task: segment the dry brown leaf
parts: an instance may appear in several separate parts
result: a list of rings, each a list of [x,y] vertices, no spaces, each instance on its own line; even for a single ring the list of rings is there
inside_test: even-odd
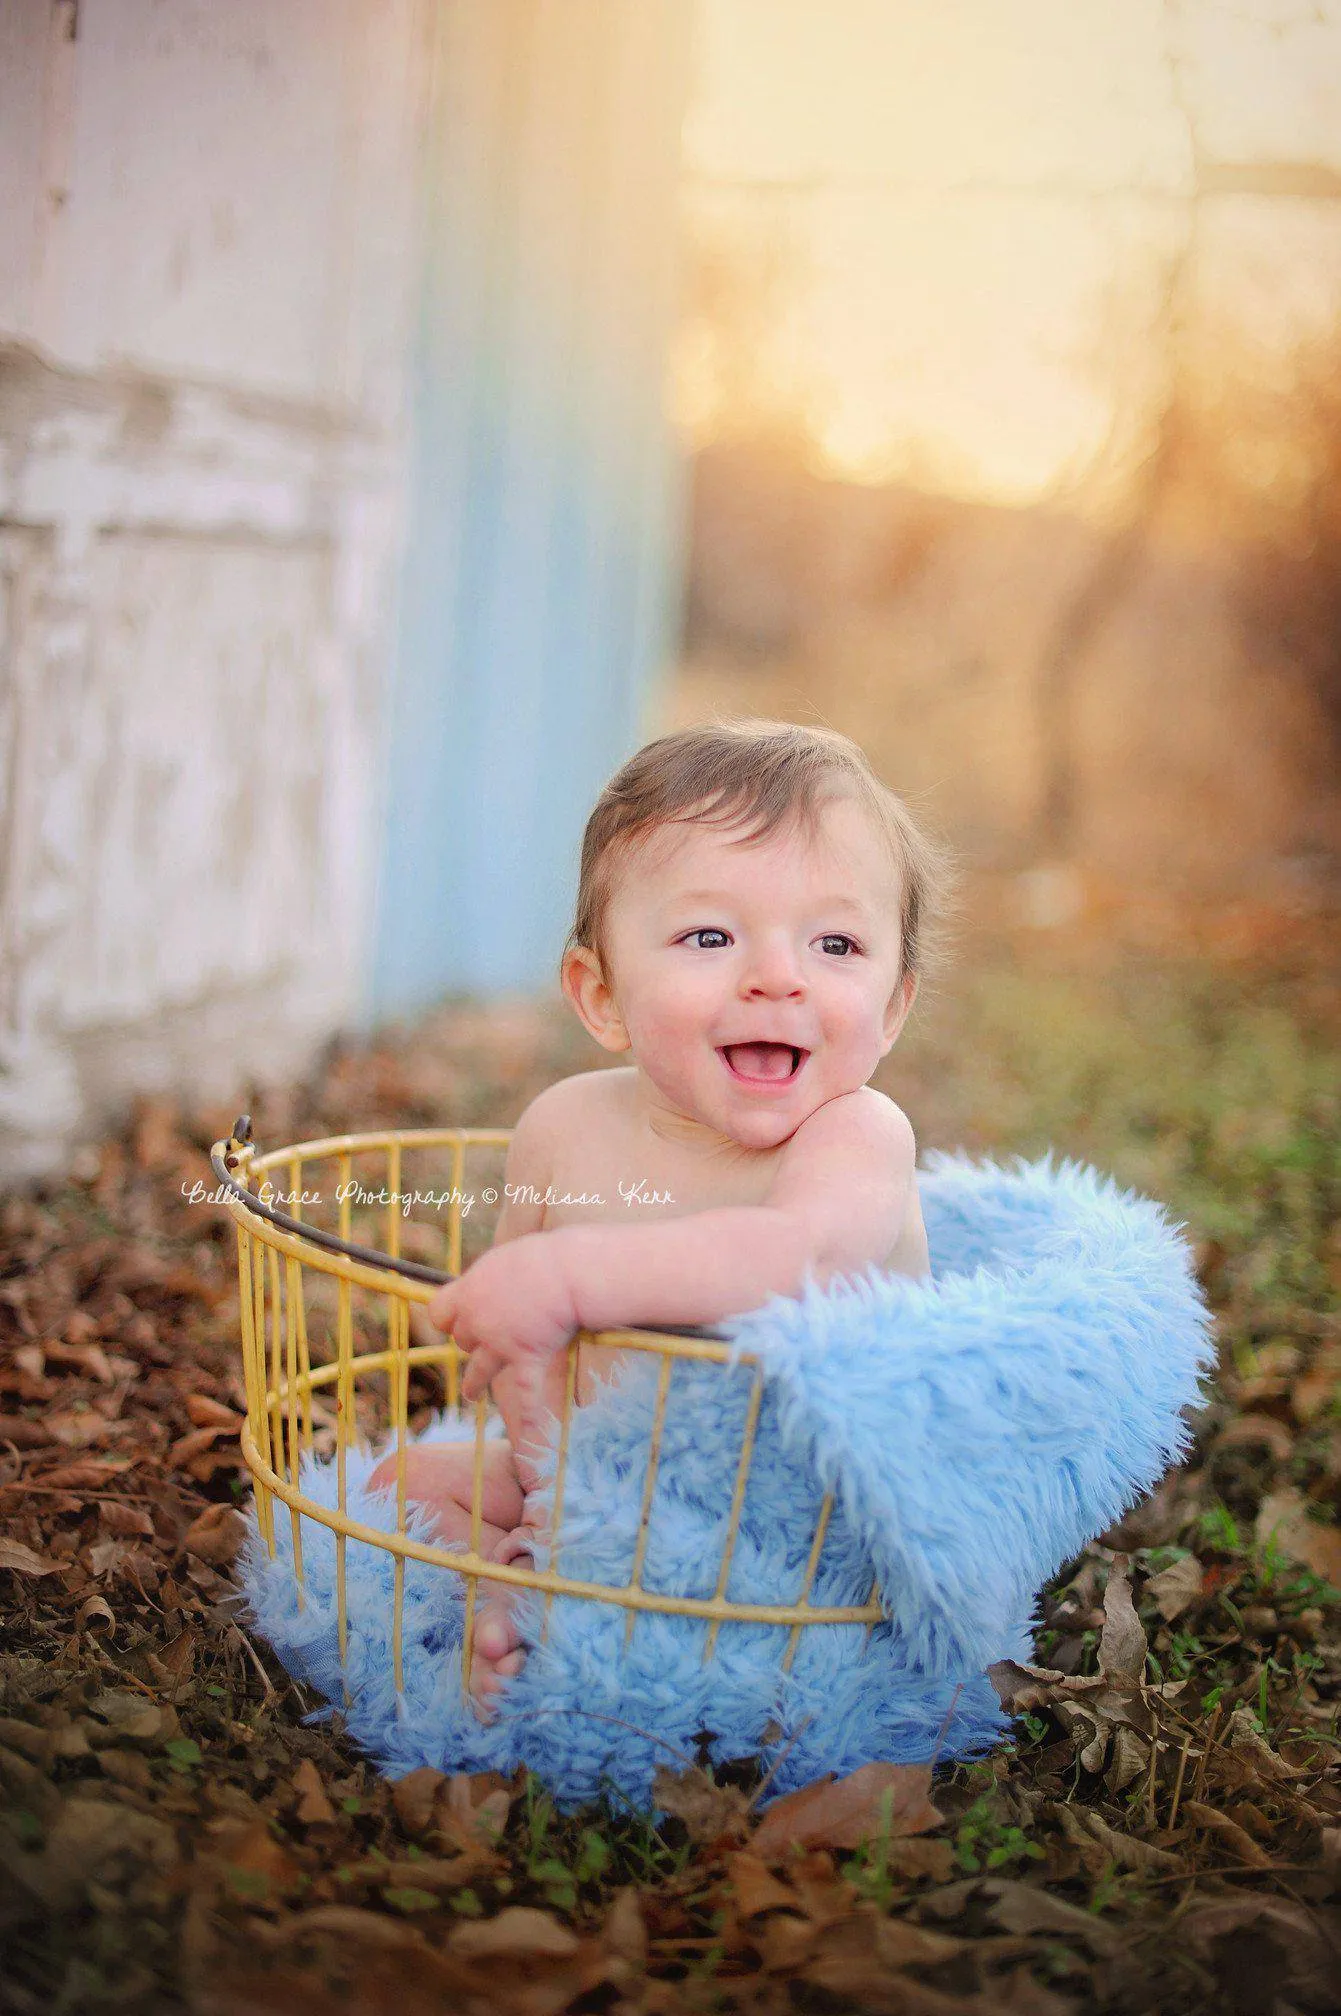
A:
[[[1273,1750],[1264,1739],[1250,1710],[1241,1705],[1233,1711],[1227,1730],[1227,1738],[1230,1752],[1249,1765],[1253,1776],[1273,1782],[1284,1782],[1305,1775],[1301,1769],[1290,1764]]]
[[[213,1453],[213,1445],[219,1436],[226,1432],[222,1425],[214,1425],[194,1429],[173,1443],[169,1452],[169,1462],[174,1467],[184,1467],[206,1452]]]
[[[111,1880],[121,1870],[148,1863],[159,1869],[167,1869],[177,1860],[177,1845],[171,1829],[158,1819],[113,1800],[73,1795],[65,1800],[55,1823],[49,1831],[41,1861],[46,1897],[58,1908],[68,1908],[79,1896],[88,1880]]]
[[[211,1824],[209,1831],[214,1838],[214,1855],[220,1865],[252,1877],[259,1877],[278,1894],[295,1887],[302,1874],[299,1863],[286,1847],[274,1839],[264,1815],[257,1814],[254,1818],[228,1816]]]
[[[750,1942],[758,1952],[764,1971],[771,1974],[794,1971],[813,1953],[821,1930],[805,1917],[794,1912],[774,1912],[750,1930]]]
[[[647,1933],[638,1888],[629,1884],[618,1891],[607,1912],[602,1927],[602,1940],[607,1950],[637,1972],[646,1968],[648,1947]]]
[[[1150,1577],[1147,1587],[1165,1621],[1172,1622],[1195,1604],[1201,1595],[1203,1583],[1202,1565],[1192,1554]]]
[[[66,1564],[52,1561],[38,1554],[35,1550],[21,1542],[0,1535],[0,1569],[6,1569],[13,1573],[39,1578],[60,1573]]]
[[[121,1539],[113,1537],[99,1541],[85,1551],[81,1558],[86,1560],[89,1571],[96,1580],[120,1567],[128,1553],[126,1543]]]
[[[89,1597],[82,1602],[76,1614],[76,1622],[79,1628],[94,1633],[115,1628],[115,1620],[112,1610],[103,1598],[95,1595]]]
[[[276,1945],[292,1943],[318,1933],[328,1933],[342,1940],[384,1948],[418,1947],[424,1944],[422,1934],[404,1918],[355,1906],[328,1903],[288,1915],[267,1933],[267,1943]],[[233,1863],[239,1868],[250,1865]]]
[[[48,1363],[71,1365],[108,1387],[114,1383],[115,1376],[112,1365],[102,1344],[95,1341],[59,1342],[49,1339],[45,1347]]]
[[[796,1911],[799,1905],[796,1894],[772,1874],[764,1862],[753,1852],[741,1851],[727,1857],[727,1876],[735,1897],[739,1917],[744,1921],[768,1911],[780,1908]]]
[[[1287,1487],[1268,1496],[1262,1503],[1255,1526],[1255,1537],[1260,1547],[1272,1540],[1284,1553],[1301,1562],[1333,1587],[1341,1588],[1341,1528],[1312,1520],[1307,1515],[1306,1502],[1296,1490]]]
[[[147,1695],[124,1689],[111,1689],[95,1697],[89,1704],[89,1713],[108,1727],[111,1740],[120,1743],[129,1741],[156,1744],[169,1740],[180,1732],[176,1712],[165,1704],[159,1704]]]
[[[1086,1864],[1098,1875],[1110,1858],[1122,1867],[1153,1872],[1179,1872],[1186,1866],[1180,1859],[1167,1851],[1119,1832],[1092,1810],[1061,1802],[1053,1802],[1051,1807],[1065,1835],[1083,1850],[1091,1850]],[[1101,1851],[1097,1863],[1092,1857],[1095,1850]]]
[[[803,1979],[864,2010],[898,2012],[898,2016],[948,2016],[965,2008],[963,2001],[913,1981],[900,1970],[911,1965],[935,1966],[962,1953],[966,1942],[904,1920],[883,1917],[868,1908],[843,1925],[826,1928],[802,1966]],[[774,1927],[786,1921],[772,1920]]]
[[[183,1545],[188,1553],[212,1566],[221,1567],[231,1563],[239,1551],[246,1536],[247,1525],[243,1516],[235,1507],[219,1504],[207,1507],[190,1526],[183,1537]]]
[[[0,1415],[0,1444],[8,1443],[21,1450],[47,1447],[53,1439],[45,1422],[14,1415]]]
[[[885,1858],[885,1866],[892,1875],[903,1877],[911,1881],[926,1880],[942,1886],[950,1881],[956,1866],[953,1847],[949,1842],[925,1837],[916,1837],[890,1843]]]
[[[112,1536],[122,1538],[154,1538],[155,1531],[148,1507],[117,1500],[104,1501],[99,1510],[100,1522]]]
[[[1308,1997],[1308,2006],[1323,2009],[1335,2006],[1336,1939],[1322,1913],[1310,1913],[1303,1906],[1264,1894],[1220,1899],[1194,1905],[1180,1921],[1180,1934],[1196,1954],[1212,1958],[1220,1948],[1224,1966],[1241,1970],[1244,1958],[1244,1934],[1252,1932],[1269,1941],[1279,1953],[1281,1966],[1295,1992]]]
[[[492,1853],[498,1838],[505,1832],[512,1803],[517,1795],[516,1786],[496,1772],[453,1773],[436,1801],[436,1825],[439,1836],[472,1854]]]
[[[431,1767],[418,1768],[395,1780],[391,1788],[393,1806],[403,1828],[414,1837],[424,1834],[431,1824],[434,1806],[439,1790],[446,1782],[445,1774]]]
[[[199,1393],[191,1393],[186,1400],[186,1411],[193,1425],[198,1428],[210,1427],[238,1433],[243,1425],[243,1416],[210,1397]]]
[[[1099,1670],[1106,1678],[1139,1682],[1143,1675],[1146,1655],[1146,1638],[1133,1604],[1126,1557],[1118,1554],[1113,1561],[1104,1595],[1104,1623],[1098,1650]]]
[[[14,1718],[0,1716],[0,1744],[38,1763],[47,1764],[52,1756],[52,1737],[48,1730]]]
[[[1285,1423],[1273,1416],[1251,1412],[1236,1415],[1216,1438],[1214,1446],[1217,1451],[1237,1446],[1260,1445],[1267,1448],[1272,1457],[1279,1461],[1287,1460],[1293,1451],[1294,1439]]]
[[[979,1885],[978,1896],[992,1898],[990,1916],[1001,1929],[1012,1933],[1071,1936],[1080,1940],[1101,1957],[1120,1950],[1124,1935],[1114,1926],[1044,1890],[1012,1880],[991,1877]]]
[[[48,1486],[80,1491],[95,1491],[119,1475],[132,1468],[135,1458],[96,1458],[59,1465],[43,1473],[43,1482]]]
[[[49,1413],[45,1420],[49,1438],[67,1449],[82,1449],[119,1438],[132,1431],[134,1423],[120,1419],[109,1420],[92,1407],[85,1409],[60,1410]]]
[[[448,1942],[451,1952],[466,1957],[534,1956],[561,1959],[575,1953],[581,1943],[576,1933],[559,1921],[553,1914],[529,1906],[508,1906],[492,1918],[469,1921],[454,1927]]]
[[[717,1785],[708,1773],[696,1764],[677,1773],[664,1766],[658,1766],[653,1778],[652,1796],[656,1806],[682,1820],[692,1841],[709,1842],[747,1829],[749,1803],[745,1794],[736,1787]]]
[[[299,1764],[292,1781],[293,1790],[299,1796],[296,1817],[301,1825],[334,1825],[336,1818],[335,1810],[327,1795],[316,1765],[309,1759],[305,1759]]]
[[[872,1762],[837,1780],[829,1776],[777,1800],[767,1811],[751,1839],[755,1855],[776,1855],[794,1844],[855,1849],[863,1842],[880,1838],[894,1839],[923,1833],[941,1825],[944,1819],[930,1799],[931,1766]]]
[[[1181,1809],[1182,1815],[1191,1823],[1217,1836],[1236,1857],[1248,1866],[1262,1868],[1271,1866],[1271,1858],[1245,1830],[1229,1816],[1201,1802],[1185,1800]]]
[[[1126,1724],[1116,1724],[1112,1730],[1112,1750],[1105,1776],[1105,1783],[1110,1793],[1117,1795],[1148,1770],[1150,1758],[1150,1745]]]

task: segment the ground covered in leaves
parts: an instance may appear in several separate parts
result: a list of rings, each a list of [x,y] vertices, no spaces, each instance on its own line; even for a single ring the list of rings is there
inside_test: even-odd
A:
[[[1019,1717],[1016,1742],[974,1768],[871,1768],[760,1810],[749,1768],[715,1779],[691,1760],[661,1779],[664,1824],[598,1810],[561,1819],[536,1781],[416,1773],[393,1787],[375,1776],[332,1725],[302,1726],[310,1703],[250,1636],[228,1575],[241,1531],[236,1286],[231,1222],[184,1196],[234,1114],[147,1103],[124,1132],[81,1149],[65,1182],[0,1204],[0,1783],[0,2007],[16,2011],[184,2010],[202,2016],[313,2012],[775,2010],[930,2012],[1314,2011],[1335,2008],[1341,1971],[1341,1790],[1337,1775],[1341,1637],[1341,1363],[1337,1050],[1317,957],[1180,969],[1131,952],[1116,959],[974,941],[899,1048],[882,1080],[912,1114],[922,1145],[1074,1152],[1165,1198],[1188,1224],[1219,1325],[1222,1370],[1189,1466],[1062,1572],[1042,1598],[1035,1664],[995,1675]],[[369,1048],[335,1047],[310,1084],[251,1094],[260,1144],[391,1124],[506,1124],[545,1082],[596,1060],[560,1012],[454,1006]]]

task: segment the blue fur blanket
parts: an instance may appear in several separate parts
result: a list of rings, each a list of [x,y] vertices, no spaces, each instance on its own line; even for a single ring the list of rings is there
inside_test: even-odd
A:
[[[404,1695],[396,1702],[391,1651],[392,1556],[359,1543],[347,1547],[349,1733],[393,1776],[427,1763],[444,1770],[535,1769],[565,1811],[603,1798],[649,1808],[655,1767],[691,1761],[701,1731],[716,1762],[754,1755],[779,1763],[770,1797],[873,1760],[918,1761],[980,1753],[1007,1727],[984,1668],[1002,1658],[1027,1658],[1037,1588],[1156,1481],[1187,1445],[1185,1418],[1213,1356],[1207,1315],[1184,1241],[1160,1207],[1073,1163],[996,1164],[933,1156],[920,1182],[935,1279],[927,1284],[877,1273],[770,1303],[726,1326],[736,1346],[731,1366],[675,1363],[643,1573],[644,1587],[706,1598],[714,1593],[753,1372],[734,1359],[744,1349],[762,1361],[765,1390],[727,1595],[738,1602],[790,1602],[800,1590],[823,1492],[836,1499],[811,1602],[860,1606],[878,1580],[886,1619],[876,1626],[808,1625],[784,1674],[787,1628],[724,1622],[707,1665],[703,1621],[640,1613],[626,1653],[622,1608],[556,1596],[547,1637],[505,1689],[498,1721],[485,1728],[461,1699],[462,1581],[448,1571],[406,1563]],[[557,1565],[572,1577],[623,1586],[632,1571],[658,1365],[640,1354],[598,1400],[573,1415]],[[292,1672],[337,1705],[344,1701],[336,1638],[334,1535],[311,1519],[303,1521],[304,1608],[295,1599],[289,1520],[277,1504],[275,1561],[252,1530],[242,1564],[254,1622]],[[394,1503],[363,1489],[376,1455],[348,1452],[350,1515],[390,1531]],[[307,1460],[302,1488],[322,1504],[335,1504],[334,1463]],[[472,1419],[442,1414],[423,1439],[470,1437]],[[536,1641],[543,1597],[522,1594],[523,1638]],[[411,1513],[410,1532],[431,1538],[422,1514]]]

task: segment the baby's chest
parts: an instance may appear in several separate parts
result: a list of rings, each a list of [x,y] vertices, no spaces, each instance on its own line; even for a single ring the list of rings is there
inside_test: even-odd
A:
[[[767,1199],[776,1158],[772,1156],[743,1164],[701,1164],[633,1136],[567,1142],[554,1157],[545,1198],[544,1229],[576,1223],[613,1222],[632,1225],[659,1221],[732,1205],[758,1204]]]

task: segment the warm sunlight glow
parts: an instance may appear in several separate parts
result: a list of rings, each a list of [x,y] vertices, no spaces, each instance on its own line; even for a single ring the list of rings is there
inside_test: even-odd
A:
[[[1194,163],[1275,164],[1305,158],[1341,170],[1341,34],[1337,10],[1279,0],[1192,0],[1176,9],[1148,0],[869,0],[703,0],[695,95],[686,128],[687,218],[698,284],[676,357],[675,396],[680,422],[695,443],[765,422],[804,431],[818,460],[855,481],[905,480],[1012,504],[1102,481],[1138,454],[1176,308],[1170,292],[1215,284],[1218,299],[1253,289],[1234,248],[1252,228],[1252,192],[1194,204]],[[1295,263],[1315,275],[1334,313],[1341,265],[1333,205],[1317,222],[1319,256]]]

